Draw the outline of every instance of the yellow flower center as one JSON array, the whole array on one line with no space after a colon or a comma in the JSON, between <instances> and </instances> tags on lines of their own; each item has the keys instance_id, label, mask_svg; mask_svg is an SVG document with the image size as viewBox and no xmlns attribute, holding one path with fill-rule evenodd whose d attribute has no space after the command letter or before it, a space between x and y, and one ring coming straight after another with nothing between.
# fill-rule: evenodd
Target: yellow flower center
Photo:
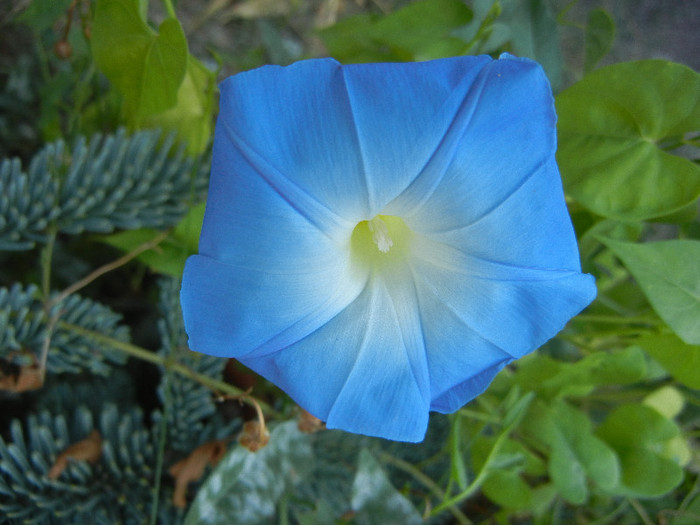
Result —
<instances>
[{"instance_id":1,"label":"yellow flower center","mask_svg":"<svg viewBox=\"0 0 700 525\"><path fill-rule=\"evenodd\" d=\"M351 249L353 257L359 262L365 265L370 265L374 267L382 267L403 259L409 251L413 234L400 217L383 215L377 215L372 220L359 222L354 229L351 238Z\"/></svg>"}]
</instances>

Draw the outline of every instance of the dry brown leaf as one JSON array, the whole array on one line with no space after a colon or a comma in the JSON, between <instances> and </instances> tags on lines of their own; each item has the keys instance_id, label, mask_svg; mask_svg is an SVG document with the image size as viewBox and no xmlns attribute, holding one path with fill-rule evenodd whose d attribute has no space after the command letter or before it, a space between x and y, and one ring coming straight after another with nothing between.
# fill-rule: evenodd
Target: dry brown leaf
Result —
<instances>
[{"instance_id":1,"label":"dry brown leaf","mask_svg":"<svg viewBox=\"0 0 700 525\"><path fill-rule=\"evenodd\" d=\"M87 461L91 463L96 463L101 456L102 450L102 439L100 434L97 430L93 430L86 438L71 445L60 453L48 474L49 479L57 479L66 468L69 460L80 461Z\"/></svg>"},{"instance_id":2,"label":"dry brown leaf","mask_svg":"<svg viewBox=\"0 0 700 525\"><path fill-rule=\"evenodd\" d=\"M252 452L256 452L268 444L270 435L266 427L261 425L259 421L253 420L244 423L243 429L238 439L240 444Z\"/></svg>"},{"instance_id":3,"label":"dry brown leaf","mask_svg":"<svg viewBox=\"0 0 700 525\"><path fill-rule=\"evenodd\" d=\"M325 423L311 414L307 411L302 409L298 421L298 428L301 432L309 434L317 432L325 429Z\"/></svg>"},{"instance_id":4,"label":"dry brown leaf","mask_svg":"<svg viewBox=\"0 0 700 525\"><path fill-rule=\"evenodd\" d=\"M43 375L40 369L35 365L21 366L18 374L3 375L0 379L0 390L4 390L17 393L40 389L43 385Z\"/></svg>"},{"instance_id":5,"label":"dry brown leaf","mask_svg":"<svg viewBox=\"0 0 700 525\"><path fill-rule=\"evenodd\" d=\"M32 363L27 365L18 365L13 363L13 357L16 355L28 355L23 352L13 352L6 358L0 359L0 390L18 393L39 389L43 386L44 380L44 375L42 370L37 363L35 356L29 352Z\"/></svg>"},{"instance_id":6,"label":"dry brown leaf","mask_svg":"<svg viewBox=\"0 0 700 525\"><path fill-rule=\"evenodd\" d=\"M226 440L216 440L207 442L193 450L188 457L176 463L169 469L169 473L175 478L175 489L173 495L173 504L179 508L185 508L187 504L186 494L189 483L200 479L204 473L205 469L209 464L216 465L222 458L226 452Z\"/></svg>"}]
</instances>

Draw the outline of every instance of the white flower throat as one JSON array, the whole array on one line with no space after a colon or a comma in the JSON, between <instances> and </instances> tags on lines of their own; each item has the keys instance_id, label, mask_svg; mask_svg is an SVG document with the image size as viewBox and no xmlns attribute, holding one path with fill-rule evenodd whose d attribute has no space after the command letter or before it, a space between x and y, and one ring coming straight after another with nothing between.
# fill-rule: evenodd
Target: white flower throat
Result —
<instances>
[{"instance_id":1,"label":"white flower throat","mask_svg":"<svg viewBox=\"0 0 700 525\"><path fill-rule=\"evenodd\" d=\"M389 231L386 224L379 216L375 216L372 220L368 221L368 225L369 229L372 234L372 239L379 250L383 253L387 253L393 245L393 241L389 235Z\"/></svg>"}]
</instances>

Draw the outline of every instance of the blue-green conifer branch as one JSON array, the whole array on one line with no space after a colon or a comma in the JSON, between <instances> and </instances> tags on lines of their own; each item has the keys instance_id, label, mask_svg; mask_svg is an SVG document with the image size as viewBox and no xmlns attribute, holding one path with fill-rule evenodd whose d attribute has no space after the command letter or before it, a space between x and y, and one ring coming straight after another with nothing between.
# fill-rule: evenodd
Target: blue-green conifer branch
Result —
<instances>
[{"instance_id":1,"label":"blue-green conifer branch","mask_svg":"<svg viewBox=\"0 0 700 525\"><path fill-rule=\"evenodd\" d=\"M241 424L237 420L229 424L219 421L212 427L212 417L216 413L216 409L212 391L198 382L182 374L171 374L166 378L166 370L162 368L163 378L158 388L158 395L165 411L153 413L155 420L160 421L164 414L167 421L166 429L168 446L185 454L208 440L232 436ZM193 371L220 380L227 360L192 352L188 348L178 299L179 289L179 279L163 278L160 282L160 309L163 317L158 323L162 344L159 353L176 359L187 366Z\"/></svg>"},{"instance_id":2,"label":"blue-green conifer branch","mask_svg":"<svg viewBox=\"0 0 700 525\"><path fill-rule=\"evenodd\" d=\"M91 330L97 331L120 341L129 341L129 329L120 323L122 318L107 307L91 300L77 295L72 295L51 307L47 315L36 287L32 285L24 287L16 283L12 288L0 288L0 357L9 358L14 355L32 354L38 363L53 318ZM100 375L108 375L113 364L123 364L127 357L124 353L64 329L57 324L50 333L46 365L47 373L79 373L85 371Z\"/></svg>"},{"instance_id":3,"label":"blue-green conifer branch","mask_svg":"<svg viewBox=\"0 0 700 525\"><path fill-rule=\"evenodd\" d=\"M25 172L18 159L6 159L0 162L0 250L26 250L46 240L49 229L64 233L77 234L84 231L106 233L117 229L164 228L175 224L187 211L188 205L202 196L206 188L206 168L199 160L187 157L182 150L175 147L173 135L162 139L159 131L142 131L129 136L123 129L112 135L97 135L89 140L81 137L71 149L61 140L48 144L33 159Z\"/></svg>"},{"instance_id":4,"label":"blue-green conifer branch","mask_svg":"<svg viewBox=\"0 0 700 525\"><path fill-rule=\"evenodd\" d=\"M84 406L75 411L72 420L67 420L64 414L53 415L46 410L28 417L25 429L17 419L11 425L11 439L7 441L0 438L0 514L3 518L2 523L87 523L104 524L125 523L145 523L148 517L154 473L154 442L152 432L145 427L140 410L136 409L120 413L114 405L107 404L99 414L93 414ZM98 430L102 440L100 458L92 464L85 461L69 461L64 471L55 479L49 479L48 473L59 455L66 447L87 437L94 429ZM160 514L168 514L172 523L177 523L176 512L167 498L160 502Z\"/></svg>"}]
</instances>

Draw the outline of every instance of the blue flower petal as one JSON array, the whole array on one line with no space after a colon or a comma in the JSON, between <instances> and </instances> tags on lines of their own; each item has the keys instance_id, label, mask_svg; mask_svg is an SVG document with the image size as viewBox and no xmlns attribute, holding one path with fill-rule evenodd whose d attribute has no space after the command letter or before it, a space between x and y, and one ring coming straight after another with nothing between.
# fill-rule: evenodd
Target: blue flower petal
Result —
<instances>
[{"instance_id":1,"label":"blue flower petal","mask_svg":"<svg viewBox=\"0 0 700 525\"><path fill-rule=\"evenodd\" d=\"M464 113L464 100L481 71L492 60L486 56L450 58L419 63L350 65L344 67L347 94L356 128L365 172L368 176L367 184L370 206L370 217L379 213L411 184L444 141L445 136Z\"/></svg>"},{"instance_id":2,"label":"blue flower petal","mask_svg":"<svg viewBox=\"0 0 700 525\"><path fill-rule=\"evenodd\" d=\"M231 77L221 84L221 104L219 121L225 123L234 146L254 152L278 173L294 183L304 193L331 209L339 216L355 220L369 215L365 172L350 103L347 97L343 68L332 58L299 62L287 67L267 66Z\"/></svg>"},{"instance_id":3,"label":"blue flower petal","mask_svg":"<svg viewBox=\"0 0 700 525\"><path fill-rule=\"evenodd\" d=\"M292 344L325 325L357 297L361 290L361 282L353 276L344 281L332 271L310 268L308 273L272 273L266 268L250 268L226 264L210 257L198 255L190 257L186 264L181 292L181 300L190 347L196 351L217 356L243 358L250 355L264 355Z\"/></svg>"},{"instance_id":4,"label":"blue flower petal","mask_svg":"<svg viewBox=\"0 0 700 525\"><path fill-rule=\"evenodd\" d=\"M358 296L366 279L351 268L346 246L349 233L337 234L352 228L350 223L334 223L339 219L325 208L305 205L303 214L288 202L291 190L282 196L230 142L226 131L219 133L220 125L216 135L210 189L200 243L200 255L189 258L184 272L181 299L186 326L192 348L208 354L224 356L242 356L254 351L264 351L272 345L288 345L321 326Z\"/></svg>"},{"instance_id":5,"label":"blue flower petal","mask_svg":"<svg viewBox=\"0 0 700 525\"><path fill-rule=\"evenodd\" d=\"M492 62L482 69L468 93L452 128L431 160L409 188L389 206L388 215L396 211L406 218L422 232L439 232L461 227L473 222L497 206L553 158L556 147L556 119L553 100L548 81L540 66L529 60L500 59Z\"/></svg>"},{"instance_id":6,"label":"blue flower petal","mask_svg":"<svg viewBox=\"0 0 700 525\"><path fill-rule=\"evenodd\" d=\"M570 318L577 314L595 298L596 288L592 277L573 270L540 269L508 265L479 258L423 238L415 249L421 251L411 263L414 272L425 336L432 395L431 409L443 412L452 412L482 392L498 371L509 362L534 350L559 332Z\"/></svg>"},{"instance_id":7,"label":"blue flower petal","mask_svg":"<svg viewBox=\"0 0 700 525\"><path fill-rule=\"evenodd\" d=\"M520 266L536 268L580 271L580 264L574 231L566 208L560 176L554 159L551 155L549 160L526 178L523 183L477 218L459 227L426 234L434 241L443 242L475 257Z\"/></svg>"},{"instance_id":8,"label":"blue flower petal","mask_svg":"<svg viewBox=\"0 0 700 525\"><path fill-rule=\"evenodd\" d=\"M422 440L427 427L430 398L427 364L415 294L398 282L372 278L360 296L342 312L317 331L293 345L272 354L241 359L243 363L275 383L312 414L326 421L328 427L390 439L416 442Z\"/></svg>"},{"instance_id":9,"label":"blue flower petal","mask_svg":"<svg viewBox=\"0 0 700 525\"><path fill-rule=\"evenodd\" d=\"M221 143L220 149L236 149L257 172L297 210L307 214L306 207L321 210L331 211L334 215L354 221L368 213L366 181L351 109L345 93L345 82L341 66L332 59L299 62L287 67L267 66L230 77L221 84L221 103L215 136ZM233 175L237 171L230 168L236 164L213 166L213 174Z\"/></svg>"}]
</instances>

